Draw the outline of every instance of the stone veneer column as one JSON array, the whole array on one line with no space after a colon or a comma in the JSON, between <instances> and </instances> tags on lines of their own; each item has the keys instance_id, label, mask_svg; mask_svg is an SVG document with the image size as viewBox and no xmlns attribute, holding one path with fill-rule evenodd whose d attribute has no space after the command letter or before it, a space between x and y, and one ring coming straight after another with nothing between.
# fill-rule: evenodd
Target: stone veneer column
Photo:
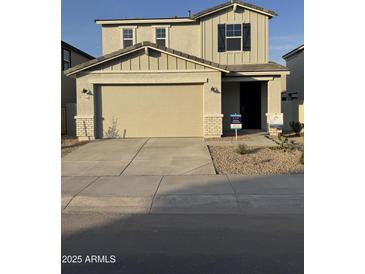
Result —
<instances>
[{"instance_id":1,"label":"stone veneer column","mask_svg":"<svg viewBox=\"0 0 365 274\"><path fill-rule=\"evenodd\" d=\"M80 141L89 140L93 140L95 139L94 128L94 116L75 116L76 124L76 134L78 138Z\"/></svg>"},{"instance_id":2,"label":"stone veneer column","mask_svg":"<svg viewBox=\"0 0 365 274\"><path fill-rule=\"evenodd\" d=\"M204 119L204 138L220 138L223 133L223 115L221 114L216 114L218 115L213 115L205 116Z\"/></svg>"}]
</instances>

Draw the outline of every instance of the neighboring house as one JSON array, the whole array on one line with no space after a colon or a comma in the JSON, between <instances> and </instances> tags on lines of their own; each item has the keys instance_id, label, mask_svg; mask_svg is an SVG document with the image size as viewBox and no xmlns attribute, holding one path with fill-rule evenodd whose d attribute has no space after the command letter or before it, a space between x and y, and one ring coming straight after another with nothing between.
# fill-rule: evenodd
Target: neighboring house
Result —
<instances>
[{"instance_id":1,"label":"neighboring house","mask_svg":"<svg viewBox=\"0 0 365 274\"><path fill-rule=\"evenodd\" d=\"M73 66L83 63L92 59L94 59L94 57L78 49L63 41L61 41L61 78L61 108L64 111L65 115L62 122L64 123L63 134L72 135L76 135L76 129L74 117L76 113L76 80L65 75L63 71L68 69Z\"/></svg>"},{"instance_id":2,"label":"neighboring house","mask_svg":"<svg viewBox=\"0 0 365 274\"><path fill-rule=\"evenodd\" d=\"M287 78L287 91L282 94L282 107L284 115L284 130L289 131L290 129L289 123L292 121L298 121L304 124L304 44L282 56L286 62L286 66L290 69L291 73Z\"/></svg>"},{"instance_id":3,"label":"neighboring house","mask_svg":"<svg viewBox=\"0 0 365 274\"><path fill-rule=\"evenodd\" d=\"M130 19L111 19L95 20L102 28L102 40L103 56L71 68L64 73L77 79L77 135L80 140L87 139L115 137L220 137L224 131L230 131L230 113L243 113L243 128L268 130L266 113L281 113L281 93L285 92L286 76L290 73L286 67L269 61L268 56L269 19L277 15L274 11L239 1L230 1L186 17Z\"/></svg>"}]
</instances>

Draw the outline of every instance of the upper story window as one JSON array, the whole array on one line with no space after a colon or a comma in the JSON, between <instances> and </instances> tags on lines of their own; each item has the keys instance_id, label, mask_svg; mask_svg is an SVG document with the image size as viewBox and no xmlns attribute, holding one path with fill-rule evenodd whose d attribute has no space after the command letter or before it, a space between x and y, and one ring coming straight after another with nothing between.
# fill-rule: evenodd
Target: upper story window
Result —
<instances>
[{"instance_id":1,"label":"upper story window","mask_svg":"<svg viewBox=\"0 0 365 274\"><path fill-rule=\"evenodd\" d=\"M71 51L67 49L62 49L62 69L65 70L70 68L71 66Z\"/></svg>"},{"instance_id":2,"label":"upper story window","mask_svg":"<svg viewBox=\"0 0 365 274\"><path fill-rule=\"evenodd\" d=\"M133 29L123 29L123 47L125 48L133 45L133 40L134 42L133 35Z\"/></svg>"},{"instance_id":3,"label":"upper story window","mask_svg":"<svg viewBox=\"0 0 365 274\"><path fill-rule=\"evenodd\" d=\"M243 23L241 24L218 24L218 30L217 28L218 36L218 52L235 51L251 51L251 23Z\"/></svg>"},{"instance_id":4,"label":"upper story window","mask_svg":"<svg viewBox=\"0 0 365 274\"><path fill-rule=\"evenodd\" d=\"M242 25L240 24L227 24L226 27L226 50L229 51L239 51L241 50L242 34Z\"/></svg>"},{"instance_id":5,"label":"upper story window","mask_svg":"<svg viewBox=\"0 0 365 274\"><path fill-rule=\"evenodd\" d=\"M155 29L156 35L156 44L162 46L166 46L166 28L157 28Z\"/></svg>"}]
</instances>

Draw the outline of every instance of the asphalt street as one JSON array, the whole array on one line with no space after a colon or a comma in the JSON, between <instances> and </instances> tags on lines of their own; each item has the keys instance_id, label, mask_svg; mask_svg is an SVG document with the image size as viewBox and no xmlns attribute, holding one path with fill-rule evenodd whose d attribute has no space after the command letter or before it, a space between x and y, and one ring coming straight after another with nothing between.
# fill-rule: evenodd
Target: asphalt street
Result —
<instances>
[{"instance_id":1,"label":"asphalt street","mask_svg":"<svg viewBox=\"0 0 365 274\"><path fill-rule=\"evenodd\" d=\"M303 233L304 225L303 214L261 214L143 214L125 215L106 213L62 213L62 256L80 256L82 263L62 263L62 273L106 273L185 273L248 273L283 274L304 273L304 237ZM99 255L99 260L84 262L93 255ZM115 264L109 261L115 255Z\"/></svg>"}]
</instances>

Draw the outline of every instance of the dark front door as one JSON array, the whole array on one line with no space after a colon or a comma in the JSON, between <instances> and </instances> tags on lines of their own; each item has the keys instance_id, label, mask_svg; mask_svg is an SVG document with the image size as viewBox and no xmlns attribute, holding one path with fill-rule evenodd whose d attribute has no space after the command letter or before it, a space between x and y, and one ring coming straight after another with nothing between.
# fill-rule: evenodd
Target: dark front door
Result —
<instances>
[{"instance_id":1,"label":"dark front door","mask_svg":"<svg viewBox=\"0 0 365 274\"><path fill-rule=\"evenodd\" d=\"M261 129L261 86L260 82L241 82L240 89L240 100L242 119L242 125L243 129Z\"/></svg>"}]
</instances>

